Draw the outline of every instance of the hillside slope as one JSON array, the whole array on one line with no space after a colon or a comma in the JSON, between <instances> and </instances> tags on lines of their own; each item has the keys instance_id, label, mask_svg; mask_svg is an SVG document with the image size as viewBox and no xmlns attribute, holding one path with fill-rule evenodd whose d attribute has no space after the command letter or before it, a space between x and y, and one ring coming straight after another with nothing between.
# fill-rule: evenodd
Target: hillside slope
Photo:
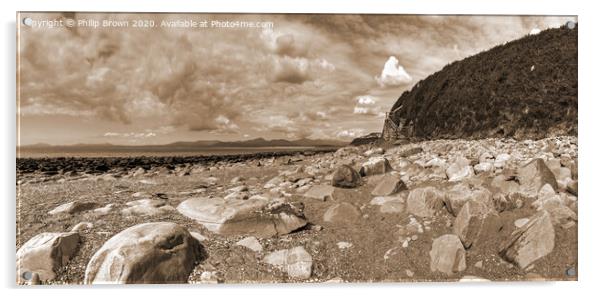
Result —
<instances>
[{"instance_id":1,"label":"hillside slope","mask_svg":"<svg viewBox=\"0 0 602 297\"><path fill-rule=\"evenodd\" d=\"M570 29L565 26L555 29L551 29L501 45L462 60L454 62L419 82L409 91L404 92L391 109L390 118L392 123L405 128L397 130L406 136L427 139L444 138L477 138L490 137L539 138L557 135L577 135L577 69L578 54L577 49L577 27Z\"/></svg>"}]
</instances>

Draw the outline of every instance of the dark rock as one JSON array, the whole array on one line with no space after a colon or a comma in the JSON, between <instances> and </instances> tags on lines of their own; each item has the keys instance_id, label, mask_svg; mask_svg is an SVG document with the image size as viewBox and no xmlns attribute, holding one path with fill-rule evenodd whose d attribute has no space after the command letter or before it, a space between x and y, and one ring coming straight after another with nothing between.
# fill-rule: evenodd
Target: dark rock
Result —
<instances>
[{"instance_id":1,"label":"dark rock","mask_svg":"<svg viewBox=\"0 0 602 297\"><path fill-rule=\"evenodd\" d=\"M332 181L332 185L336 187L345 188L353 188L358 187L361 183L361 177L359 173L354 169L350 166L346 165L340 165L335 171L333 175Z\"/></svg>"}]
</instances>

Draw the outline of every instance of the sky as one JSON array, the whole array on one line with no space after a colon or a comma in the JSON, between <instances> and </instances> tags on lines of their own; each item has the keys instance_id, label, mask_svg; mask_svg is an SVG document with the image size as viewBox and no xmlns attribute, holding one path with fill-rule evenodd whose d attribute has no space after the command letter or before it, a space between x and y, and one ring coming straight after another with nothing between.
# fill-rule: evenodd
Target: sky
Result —
<instances>
[{"instance_id":1,"label":"sky","mask_svg":"<svg viewBox=\"0 0 602 297\"><path fill-rule=\"evenodd\" d=\"M21 19L30 18L28 25L21 21L18 32L18 144L23 145L42 143L61 145L83 143L107 143L131 145L165 144L177 141L214 140L234 141L262 137L268 139L295 139L304 138L349 140L368 133L381 131L385 115L403 91L450 63L512 40L572 21L577 21L575 17L518 16L335 15L173 14L30 13L21 15Z\"/></svg>"}]
</instances>

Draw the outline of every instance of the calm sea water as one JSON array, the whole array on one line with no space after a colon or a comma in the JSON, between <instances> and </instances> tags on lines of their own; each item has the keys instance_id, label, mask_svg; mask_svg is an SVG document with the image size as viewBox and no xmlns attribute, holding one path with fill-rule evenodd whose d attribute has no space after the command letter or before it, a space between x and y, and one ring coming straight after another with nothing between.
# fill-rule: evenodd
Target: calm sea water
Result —
<instances>
[{"instance_id":1,"label":"calm sea water","mask_svg":"<svg viewBox=\"0 0 602 297\"><path fill-rule=\"evenodd\" d=\"M257 148L241 147L210 148L196 147L178 147L149 146L145 147L112 147L108 148L88 147L57 147L31 148L17 148L17 158L38 158L69 157L124 157L155 156L198 156L221 155L233 155L250 154L262 152L302 151L323 150L329 147L261 147Z\"/></svg>"}]
</instances>

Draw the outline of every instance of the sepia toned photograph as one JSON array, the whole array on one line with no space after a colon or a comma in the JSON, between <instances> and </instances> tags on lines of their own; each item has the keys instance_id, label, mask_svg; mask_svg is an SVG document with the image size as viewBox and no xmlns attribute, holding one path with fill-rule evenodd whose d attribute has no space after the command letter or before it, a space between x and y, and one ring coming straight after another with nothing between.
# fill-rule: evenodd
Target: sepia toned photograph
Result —
<instances>
[{"instance_id":1,"label":"sepia toned photograph","mask_svg":"<svg viewBox=\"0 0 602 297\"><path fill-rule=\"evenodd\" d=\"M497 282L578 281L578 18L574 15L264 14L184 13L17 12L16 56L16 285L186 284L199 286L215 284L328 283Z\"/></svg>"}]
</instances>

